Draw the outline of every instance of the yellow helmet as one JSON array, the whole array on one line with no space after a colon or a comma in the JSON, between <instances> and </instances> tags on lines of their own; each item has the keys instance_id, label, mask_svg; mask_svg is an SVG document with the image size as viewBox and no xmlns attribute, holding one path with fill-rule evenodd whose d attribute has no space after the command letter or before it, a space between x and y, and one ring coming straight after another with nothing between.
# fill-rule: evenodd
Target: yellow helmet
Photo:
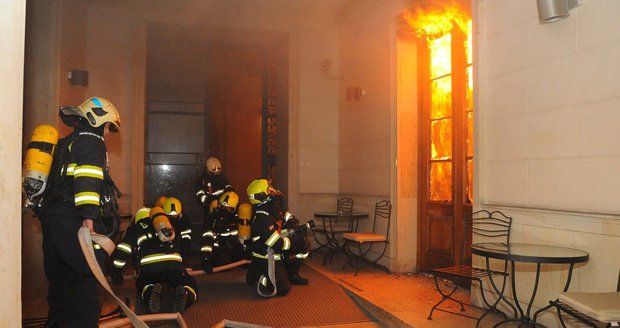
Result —
<instances>
[{"instance_id":1,"label":"yellow helmet","mask_svg":"<svg viewBox=\"0 0 620 328\"><path fill-rule=\"evenodd\" d=\"M206 164L207 169L209 173L216 174L217 174L221 173L222 169L222 166L220 162L217 158L213 157L211 157L207 159Z\"/></svg>"},{"instance_id":2,"label":"yellow helmet","mask_svg":"<svg viewBox=\"0 0 620 328\"><path fill-rule=\"evenodd\" d=\"M138 209L134 216L134 222L136 223L142 219L150 217L150 213L151 209L146 207L141 207L143 208Z\"/></svg>"},{"instance_id":3,"label":"yellow helmet","mask_svg":"<svg viewBox=\"0 0 620 328\"><path fill-rule=\"evenodd\" d=\"M277 189L270 185L269 181L266 179L257 179L252 181L248 187L247 192L250 203L255 205L264 203L271 200L270 196L278 193Z\"/></svg>"},{"instance_id":4,"label":"yellow helmet","mask_svg":"<svg viewBox=\"0 0 620 328\"><path fill-rule=\"evenodd\" d=\"M230 208L236 208L239 201L239 198L237 193L233 191L229 191L222 194L219 199L219 204L222 206Z\"/></svg>"},{"instance_id":5,"label":"yellow helmet","mask_svg":"<svg viewBox=\"0 0 620 328\"><path fill-rule=\"evenodd\" d=\"M165 214L165 213L162 207L158 207L156 206L151 209L149 213L149 216L153 219L159 215L161 214Z\"/></svg>"},{"instance_id":6,"label":"yellow helmet","mask_svg":"<svg viewBox=\"0 0 620 328\"><path fill-rule=\"evenodd\" d=\"M180 201L180 200L174 197L170 197L168 198L167 198L163 205L164 212L168 215L173 216L177 216L181 214L182 212L182 205Z\"/></svg>"},{"instance_id":7,"label":"yellow helmet","mask_svg":"<svg viewBox=\"0 0 620 328\"><path fill-rule=\"evenodd\" d=\"M91 126L96 127L109 123L108 128L111 132L119 132L121 122L119 113L113 104L105 98L99 97L92 97L83 102L79 107L62 107L60 110L62 114L70 116L73 115L84 118Z\"/></svg>"},{"instance_id":8,"label":"yellow helmet","mask_svg":"<svg viewBox=\"0 0 620 328\"><path fill-rule=\"evenodd\" d=\"M156 201L154 206L157 207L163 207L163 205L167 198L166 196L160 196Z\"/></svg>"}]
</instances>

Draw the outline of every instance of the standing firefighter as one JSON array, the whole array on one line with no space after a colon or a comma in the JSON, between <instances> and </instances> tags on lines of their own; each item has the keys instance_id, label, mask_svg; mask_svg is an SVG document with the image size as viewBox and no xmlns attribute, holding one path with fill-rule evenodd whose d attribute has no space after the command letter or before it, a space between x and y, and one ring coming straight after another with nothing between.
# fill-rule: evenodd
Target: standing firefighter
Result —
<instances>
[{"instance_id":1,"label":"standing firefighter","mask_svg":"<svg viewBox=\"0 0 620 328\"><path fill-rule=\"evenodd\" d=\"M279 218L278 210L274 203L275 198L280 192L271 185L267 179L256 179L247 188L248 197L253 206L254 217L251 223L251 242L250 247L252 254L251 263L246 275L246 280L249 285L256 285L258 294L265 297L271 297L277 295L287 295L292 285L308 285L308 280L299 276L299 270L303 260L307 256L305 231L303 227L297 226L286 230L282 229L282 222L278 222ZM298 253L293 254L293 250Z\"/></svg>"},{"instance_id":2,"label":"standing firefighter","mask_svg":"<svg viewBox=\"0 0 620 328\"><path fill-rule=\"evenodd\" d=\"M205 218L209 213L209 207L213 200L217 201L224 192L231 191L233 190L226 176L222 172L222 166L219 160L213 156L206 160L206 171L198 182L197 191L196 195L205 208Z\"/></svg>"},{"instance_id":3,"label":"standing firefighter","mask_svg":"<svg viewBox=\"0 0 620 328\"><path fill-rule=\"evenodd\" d=\"M73 132L60 141L55 152L48 186L44 194L39 214L42 225L43 240L44 269L49 285L47 301L49 306L47 327L97 327L101 307L99 285L87 264L78 241L77 233L81 226L103 234L105 229L101 223L116 195L114 186L108 172L106 147L103 136L109 131L116 132L120 129L120 117L115 107L105 98L95 97L87 100L78 107L64 107L59 110L64 123L74 128ZM98 245L94 245L96 253L101 265L105 255Z\"/></svg>"}]
</instances>

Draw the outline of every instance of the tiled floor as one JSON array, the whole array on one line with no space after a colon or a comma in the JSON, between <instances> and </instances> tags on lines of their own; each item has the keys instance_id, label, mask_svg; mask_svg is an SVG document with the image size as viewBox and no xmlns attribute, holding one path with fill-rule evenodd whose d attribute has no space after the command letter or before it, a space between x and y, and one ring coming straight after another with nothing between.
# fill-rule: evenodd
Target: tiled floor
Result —
<instances>
[{"instance_id":1,"label":"tiled floor","mask_svg":"<svg viewBox=\"0 0 620 328\"><path fill-rule=\"evenodd\" d=\"M470 319L438 311L434 313L432 321L426 319L431 308L441 298L436 291L432 278L419 274L388 274L384 271L373 267L366 268L360 272L358 276L354 276L352 269L342 270L343 256L338 257L331 263L326 266L322 266L322 258L320 254L315 254L307 263L314 268L332 279L351 292L384 311L391 319L385 326L436 327L475 327L475 320ZM491 314L483 320L481 327L492 327L501 317ZM469 290L460 290L457 295L458 299L463 300L469 303ZM458 312L458 306L453 302L445 302L441 307ZM482 314L481 310L468 308L467 313L477 315ZM513 327L510 325L505 325L501 327Z\"/></svg>"}]
</instances>

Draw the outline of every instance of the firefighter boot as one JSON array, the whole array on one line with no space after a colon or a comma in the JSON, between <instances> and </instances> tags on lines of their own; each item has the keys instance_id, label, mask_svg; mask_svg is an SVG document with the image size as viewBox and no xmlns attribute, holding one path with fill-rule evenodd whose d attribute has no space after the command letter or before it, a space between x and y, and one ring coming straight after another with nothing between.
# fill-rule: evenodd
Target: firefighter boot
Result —
<instances>
[{"instance_id":1,"label":"firefighter boot","mask_svg":"<svg viewBox=\"0 0 620 328\"><path fill-rule=\"evenodd\" d=\"M150 312L153 313L159 313L161 308L161 297L163 289L163 287L160 283L156 283L152 288L152 290L149 297L148 298L148 307Z\"/></svg>"},{"instance_id":2,"label":"firefighter boot","mask_svg":"<svg viewBox=\"0 0 620 328\"><path fill-rule=\"evenodd\" d=\"M309 284L309 280L305 278L303 278L299 275L299 271L303 262L299 259L295 259L288 263L287 263L286 267L290 283L294 285L307 285Z\"/></svg>"},{"instance_id":3,"label":"firefighter boot","mask_svg":"<svg viewBox=\"0 0 620 328\"><path fill-rule=\"evenodd\" d=\"M289 280L291 284L296 285L307 285L309 284L309 280L300 276L298 272L294 272L294 273L289 274Z\"/></svg>"},{"instance_id":4,"label":"firefighter boot","mask_svg":"<svg viewBox=\"0 0 620 328\"><path fill-rule=\"evenodd\" d=\"M181 285L176 287L175 292L175 296L173 308L175 312L182 313L183 313L190 304L190 296L188 292L185 288L185 287Z\"/></svg>"}]
</instances>

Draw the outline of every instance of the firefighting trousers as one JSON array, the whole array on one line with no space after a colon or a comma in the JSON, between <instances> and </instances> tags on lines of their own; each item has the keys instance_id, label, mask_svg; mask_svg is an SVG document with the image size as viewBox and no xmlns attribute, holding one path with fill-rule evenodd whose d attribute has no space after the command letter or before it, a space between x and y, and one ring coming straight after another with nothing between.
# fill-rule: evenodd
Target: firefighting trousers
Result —
<instances>
[{"instance_id":1,"label":"firefighting trousers","mask_svg":"<svg viewBox=\"0 0 620 328\"><path fill-rule=\"evenodd\" d=\"M82 222L81 218L69 215L52 214L42 216L44 269L49 285L47 299L49 307L48 317L62 327L97 327L101 306L100 285L88 267L77 238L77 234ZM105 252L101 249L95 249L95 253L101 266L105 260Z\"/></svg>"},{"instance_id":2,"label":"firefighting trousers","mask_svg":"<svg viewBox=\"0 0 620 328\"><path fill-rule=\"evenodd\" d=\"M189 302L187 306L191 305L196 300L198 291L195 280L193 277L188 274L186 270L181 271L177 270L172 270L168 271L165 271L153 273L141 272L136 281L136 287L139 294L143 300L148 302L153 285L159 283L167 283L171 287L184 286L189 294Z\"/></svg>"},{"instance_id":3,"label":"firefighting trousers","mask_svg":"<svg viewBox=\"0 0 620 328\"><path fill-rule=\"evenodd\" d=\"M266 279L265 293L270 293L274 291L271 283L268 278L268 261L264 259L253 258L246 274L246 281L248 285L255 286L260 283L261 275ZM275 276L277 291L277 295L282 296L287 295L291 288L291 284L289 280L287 270L281 261L275 261Z\"/></svg>"}]
</instances>

